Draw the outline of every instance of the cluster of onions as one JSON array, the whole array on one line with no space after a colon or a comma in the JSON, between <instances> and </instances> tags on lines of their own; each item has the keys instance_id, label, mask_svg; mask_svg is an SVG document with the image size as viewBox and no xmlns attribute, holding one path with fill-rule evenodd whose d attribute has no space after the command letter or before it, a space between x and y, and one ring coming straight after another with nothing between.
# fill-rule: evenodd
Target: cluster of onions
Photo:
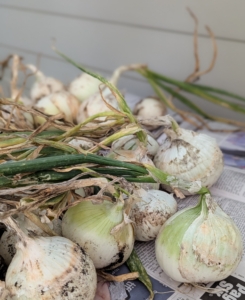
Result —
<instances>
[{"instance_id":1,"label":"cluster of onions","mask_svg":"<svg viewBox=\"0 0 245 300\"><path fill-rule=\"evenodd\" d=\"M132 198L125 199L119 198L108 201L108 196L100 203L93 195L89 201L83 201L67 210L62 220L62 237L46 237L40 236L38 231L23 218L19 218L18 226L13 220L2 221L16 233L16 252L8 268L4 287L1 292L9 299L40 299L45 295L46 299L94 299L96 287L96 274L95 269L112 269L118 267L126 261L132 252L135 240L146 241L156 239L155 244L156 257L160 266L168 276L177 281L191 283L206 283L211 281L224 279L233 272L241 260L243 249L241 234L232 220L226 215L209 194L202 195L197 205L177 212L177 204L172 195L162 191L138 189L132 193ZM22 227L20 220L29 226Z\"/></svg>"},{"instance_id":2,"label":"cluster of onions","mask_svg":"<svg viewBox=\"0 0 245 300\"><path fill-rule=\"evenodd\" d=\"M147 145L143 145L135 135L124 136L112 143L108 157L121 161L130 162L156 167L168 174L166 184L160 186L166 191L159 191L160 183L136 183L129 192L119 196L115 193L109 196L104 194L98 203L97 195L89 195L88 200L81 190L77 196L79 203L68 208L62 219L62 232L58 232L59 237L48 237L26 219L19 216L14 220L8 219L2 221L10 228L2 236L0 246L5 254L1 254L9 266L6 277L7 299L94 299L96 284L96 269L113 269L124 263L129 257L133 249L135 240L142 241L156 240L156 255L159 265L172 279L183 282L197 283L223 279L232 273L240 261L242 253L242 240L238 229L229 217L218 207L209 194L202 195L200 202L194 207L177 212L177 204L171 192L178 190L173 178L178 178L184 181L200 183L200 187L210 187L217 181L223 169L223 159L222 154L215 140L209 136L181 128L170 117L166 116L169 125L165 129L166 138L161 146L149 133L147 137ZM36 109L50 116L62 113L65 121L71 124L84 122L88 118L103 111L109 111L111 107L118 109L118 102L108 87L100 86L100 81L85 73L70 83L68 88L54 78L46 77L32 65L27 66L35 73L37 80L31 90L30 95ZM136 105L134 112L140 119L162 117L167 111L158 99L147 97ZM85 139L68 137L66 143L80 150L88 150L94 146L93 142ZM38 126L44 123L45 119L39 116L34 116L34 125ZM187 195L191 193L181 188L180 193ZM147 129L151 130L156 127L152 124ZM96 120L105 121L101 117Z\"/></svg>"},{"instance_id":3,"label":"cluster of onions","mask_svg":"<svg viewBox=\"0 0 245 300\"><path fill-rule=\"evenodd\" d=\"M148 186L143 186L145 190L138 190L134 193L134 197L139 200L132 206L130 217L135 229L135 239L141 241L148 241L156 238L155 249L157 260L163 271L173 279L177 281L196 284L209 282L226 278L235 270L241 260L243 249L242 239L239 230L232 220L221 209L208 193L202 195L201 199L195 207L187 208L176 213L177 209L176 201L171 195ZM169 174L169 183L174 175L183 180L200 182L200 186L209 188L217 181L223 171L223 155L216 141L207 135L180 128L169 116L171 126L165 129L166 138L155 154L153 161L156 167ZM125 161L137 161L146 162L138 142L126 137L125 142L119 140L113 143L110 157ZM169 192L179 187L173 184L163 184L162 188ZM183 189L179 191L186 195L193 194Z\"/></svg>"},{"instance_id":4,"label":"cluster of onions","mask_svg":"<svg viewBox=\"0 0 245 300\"><path fill-rule=\"evenodd\" d=\"M94 299L97 282L95 269L113 269L121 265L129 258L134 246L135 239L144 241L154 239L159 231L161 226L176 210L176 202L172 196L162 191L148 190L138 190L132 194L133 206L130 201L131 197L125 200L122 196L118 198L113 197L109 200L108 195L98 203L97 197L90 196L88 201L84 201L85 194L80 194L81 203L68 208L62 219L62 232L54 228L59 236L49 237L38 227L23 215L19 215L15 220L9 219L1 221L9 228L0 239L0 252L9 266L7 272L4 286L0 293L6 295L6 299L45 299L70 299ZM139 214L143 217L140 225ZM149 225L152 227L150 232Z\"/></svg>"},{"instance_id":5,"label":"cluster of onions","mask_svg":"<svg viewBox=\"0 0 245 300\"><path fill-rule=\"evenodd\" d=\"M110 111L110 105L118 110L118 103L115 97L109 88L101 86L101 81L84 72L77 78L70 82L71 83L67 87L60 81L52 77L45 76L36 66L29 64L25 66L32 71L36 79L30 90L30 98L23 97L19 99L19 103L20 103L27 107L33 107L39 111L44 113L49 116L51 116L62 113L64 116L64 120L74 124L82 122L92 115L106 111ZM34 120L32 115L25 112L22 116L15 116L19 119L27 116L27 120L32 126L31 128L39 126L45 122L45 118L35 115ZM12 109L6 106L5 111ZM100 118L99 120L104 120L104 118ZM4 114L3 119L6 119Z\"/></svg>"},{"instance_id":6,"label":"cluster of onions","mask_svg":"<svg viewBox=\"0 0 245 300\"><path fill-rule=\"evenodd\" d=\"M32 71L35 76L36 80L32 86L30 90L29 98L21 96L16 93L11 95L12 100L17 98L17 103L23 105L28 108L34 108L39 111L49 116L63 113L64 117L64 120L73 123L75 122L79 105L78 99L66 90L66 88L63 83L56 79L51 77L47 77L39 70L33 65L30 64L25 66ZM23 118L30 128L34 128L44 123L46 119L42 117L37 115L33 115L27 112L23 112L15 108L14 110L14 116L16 121L18 125ZM4 110L11 111L11 106L5 106ZM6 114L2 117L6 118ZM17 126L21 128L23 126Z\"/></svg>"},{"instance_id":7,"label":"cluster of onions","mask_svg":"<svg viewBox=\"0 0 245 300\"><path fill-rule=\"evenodd\" d=\"M160 229L167 219L175 213L177 209L177 203L173 196L163 191L155 190L145 190L141 188L136 188L130 196L123 196L109 200L108 197L98 204L96 196L91 196L89 201L83 201L67 210L62 220L62 235L78 244L88 253L97 269L112 269L117 267L124 263L132 252L135 240L142 241L149 241L155 239Z\"/></svg>"}]
</instances>

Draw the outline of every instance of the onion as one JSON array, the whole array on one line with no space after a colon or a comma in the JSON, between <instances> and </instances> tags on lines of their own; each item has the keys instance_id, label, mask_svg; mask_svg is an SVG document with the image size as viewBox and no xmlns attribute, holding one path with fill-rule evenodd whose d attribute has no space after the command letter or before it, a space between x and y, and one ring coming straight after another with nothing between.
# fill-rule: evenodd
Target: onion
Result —
<instances>
[{"instance_id":1,"label":"onion","mask_svg":"<svg viewBox=\"0 0 245 300\"><path fill-rule=\"evenodd\" d=\"M55 115L61 113L65 114L64 115L64 119L72 123L75 119L76 115L79 105L78 100L72 95L67 92L64 91L62 92L53 93L41 99L35 104L35 108L40 111L48 115ZM40 125L44 123L45 119L44 118L39 116L34 117L36 125Z\"/></svg>"},{"instance_id":2,"label":"onion","mask_svg":"<svg viewBox=\"0 0 245 300\"><path fill-rule=\"evenodd\" d=\"M17 234L12 230L11 229L7 229L2 235L0 241L0 254L3 258L6 264L9 265L12 259L16 252L15 245L18 240ZM31 221L23 215L21 213L15 220L22 231L27 234L31 232L38 236L49 236L46 233ZM54 229L57 234L61 234L61 220L57 219L56 219L49 223L48 224L50 228L54 227Z\"/></svg>"},{"instance_id":3,"label":"onion","mask_svg":"<svg viewBox=\"0 0 245 300\"><path fill-rule=\"evenodd\" d=\"M200 133L198 133L178 127L175 131L172 129L165 130L168 136L160 147L154 159L156 167L171 175L177 176L181 179L191 182L196 181L201 181L202 186L209 187L213 185L217 181L223 170L223 155L215 139L207 135ZM166 190L169 190L169 186L163 185ZM182 192L188 196L188 192L183 190Z\"/></svg>"},{"instance_id":4,"label":"onion","mask_svg":"<svg viewBox=\"0 0 245 300\"><path fill-rule=\"evenodd\" d=\"M88 118L98 113L100 113L106 111L110 111L110 108L106 105L101 96L100 92L98 92L90 97L83 101L79 108L79 110L77 116L77 123L83 122L84 121ZM115 97L111 92L109 88L106 87L103 91L102 94L105 101L111 106L117 109L118 109L118 103ZM100 117L96 119L101 121L105 120L105 117Z\"/></svg>"},{"instance_id":5,"label":"onion","mask_svg":"<svg viewBox=\"0 0 245 300\"><path fill-rule=\"evenodd\" d=\"M135 191L134 196L139 200L132 206L130 214L130 218L134 223L135 232L135 236L136 240L143 241L148 241L156 238L159 231L162 226L168 218L174 214L177 210L177 205L176 201L173 196L163 191L155 190L150 190L146 191L142 189Z\"/></svg>"},{"instance_id":6,"label":"onion","mask_svg":"<svg viewBox=\"0 0 245 300\"><path fill-rule=\"evenodd\" d=\"M96 268L99 269L103 268L112 269L122 264L127 260L133 249L134 243L134 234L132 225L125 219L124 206L124 202L113 203L105 200L100 204L94 204L90 201L82 201L77 205L68 209L63 218L62 223L62 235L77 243L87 252L93 261Z\"/></svg>"},{"instance_id":7,"label":"onion","mask_svg":"<svg viewBox=\"0 0 245 300\"><path fill-rule=\"evenodd\" d=\"M146 97L148 98L143 98L141 101L136 104L133 110L133 113L137 116L139 120L145 119L156 118L160 117L166 114L167 110L165 105L164 104L160 99L153 97ZM158 127L159 126L148 125L144 127L148 128L146 129L152 130Z\"/></svg>"},{"instance_id":8,"label":"onion","mask_svg":"<svg viewBox=\"0 0 245 300\"><path fill-rule=\"evenodd\" d=\"M17 251L7 270L6 279L6 288L10 294L9 299L41 300L46 299L52 299L56 300L67 299L79 299L93 300L95 295L97 279L95 268L90 258L78 245L63 237L28 237L18 228L14 222L10 219L3 222L16 231L19 239L16 245Z\"/></svg>"},{"instance_id":9,"label":"onion","mask_svg":"<svg viewBox=\"0 0 245 300\"><path fill-rule=\"evenodd\" d=\"M82 73L80 76L72 81L69 86L68 91L75 96L78 100L82 102L88 98L92 95L99 92L99 85L102 83L99 80L86 73Z\"/></svg>"},{"instance_id":10,"label":"onion","mask_svg":"<svg viewBox=\"0 0 245 300\"><path fill-rule=\"evenodd\" d=\"M155 245L156 257L160 266L167 275L173 279L180 282L197 283L206 283L214 281L219 281L229 276L237 267L242 257L243 249L243 244L241 235L237 227L230 217L222 211L222 210L212 198L210 194L206 194L201 196L199 203L194 207L184 209L178 212L168 219L161 229L157 237Z\"/></svg>"}]
</instances>

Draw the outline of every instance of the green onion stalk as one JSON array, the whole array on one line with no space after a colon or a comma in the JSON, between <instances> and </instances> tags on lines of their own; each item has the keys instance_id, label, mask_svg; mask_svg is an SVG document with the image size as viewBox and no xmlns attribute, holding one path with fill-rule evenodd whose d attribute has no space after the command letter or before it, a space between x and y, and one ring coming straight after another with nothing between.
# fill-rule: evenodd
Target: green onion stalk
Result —
<instances>
[{"instance_id":1,"label":"green onion stalk","mask_svg":"<svg viewBox=\"0 0 245 300\"><path fill-rule=\"evenodd\" d=\"M0 165L0 186L4 186L8 183L18 187L18 179L17 181L14 175L30 173L33 175L28 174L29 178L35 178L39 181L47 181L47 177L51 181L55 182L69 179L76 175L80 174L79 171L64 173L51 170L55 168L64 168L70 166L79 165L82 170L82 164L95 164L95 167L91 169L91 172L96 170L97 173L123 177L127 178L131 181L136 182L159 182L164 184L171 185L175 188L183 189L189 191L202 193L207 190L201 187L199 182L189 182L182 180L175 176L171 176L149 164L131 163L116 160L111 158L103 157L93 154L87 153L89 154L74 154L60 155L35 159L26 161L27 160L12 162L7 162ZM100 170L100 166L113 167L119 168L118 169L108 168L103 168ZM20 184L23 185L23 183L20 179ZM26 177L22 177L24 180Z\"/></svg>"},{"instance_id":2,"label":"green onion stalk","mask_svg":"<svg viewBox=\"0 0 245 300\"><path fill-rule=\"evenodd\" d=\"M243 129L245 128L245 123L216 116L209 115L205 111L201 109L192 101L185 96L183 96L179 91L183 91L189 94L193 95L229 110L234 111L238 113L245 114L245 98L239 95L220 89L213 87L207 86L203 86L199 84L176 80L166 76L158 73L146 68L140 68L135 70L144 77L150 84L157 95L165 104L168 107L178 113L182 112L178 109L177 109L170 99L166 96L164 92L166 92L176 98L186 106L192 111L203 118L233 125L240 127ZM222 97L224 96L229 97L232 101L227 100ZM239 101L239 103L235 102Z\"/></svg>"}]
</instances>

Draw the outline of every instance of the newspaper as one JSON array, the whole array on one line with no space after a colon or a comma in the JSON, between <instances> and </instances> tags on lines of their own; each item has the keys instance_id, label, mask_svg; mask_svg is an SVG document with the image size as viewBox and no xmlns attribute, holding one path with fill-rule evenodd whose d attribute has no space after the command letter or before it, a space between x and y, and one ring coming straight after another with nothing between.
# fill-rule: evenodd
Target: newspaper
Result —
<instances>
[{"instance_id":1,"label":"newspaper","mask_svg":"<svg viewBox=\"0 0 245 300\"><path fill-rule=\"evenodd\" d=\"M245 132L243 131L235 131L237 129L233 126L217 122L209 121L211 122L208 122L209 127L214 129L217 130L227 130L223 132L219 132L211 131L207 129L198 130L198 132L202 132L208 134L216 139L221 149L225 152L230 153L236 155L244 155L245 153ZM233 130L234 132L228 132L229 130Z\"/></svg>"},{"instance_id":2,"label":"newspaper","mask_svg":"<svg viewBox=\"0 0 245 300\"><path fill-rule=\"evenodd\" d=\"M245 300L245 255L243 254L242 260L233 274L224 280L207 284L204 288L195 288L173 280L165 274L158 264L155 255L155 240L148 242L135 242L135 249L145 268L152 282L155 300L216 300L220 299L237 300ZM200 130L185 122L182 122L181 127L205 133L215 138L224 154L225 167L219 179L214 186L210 189L213 196L220 206L234 221L238 227L242 235L244 247L245 250L245 224L244 220L245 212L245 132L215 132L204 129ZM149 299L149 293L145 286L138 280L124 282L124 285L116 283L111 283L109 288L111 292L111 300L145 300ZM176 199L178 203L178 211L188 206L193 206L197 204L198 196L189 196L183 200ZM233 127L215 122L210 122L209 126L220 130L233 129ZM124 274L130 271L125 264L111 272L115 275ZM216 293L210 293L208 288L216 289ZM163 134L158 140L160 143L165 138Z\"/></svg>"}]
</instances>

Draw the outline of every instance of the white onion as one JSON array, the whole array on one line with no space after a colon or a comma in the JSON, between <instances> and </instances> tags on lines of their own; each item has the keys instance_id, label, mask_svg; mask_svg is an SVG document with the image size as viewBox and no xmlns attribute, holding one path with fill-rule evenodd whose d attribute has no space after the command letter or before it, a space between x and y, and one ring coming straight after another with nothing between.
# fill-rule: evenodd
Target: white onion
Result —
<instances>
[{"instance_id":1,"label":"white onion","mask_svg":"<svg viewBox=\"0 0 245 300\"><path fill-rule=\"evenodd\" d=\"M6 276L6 288L10 294L9 299L41 300L48 299L60 300L65 299L93 300L95 295L97 282L96 277L96 272L93 263L89 257L78 245L63 237L45 237L31 238L22 236L16 245L17 251L11 263L8 268Z\"/></svg>"},{"instance_id":2,"label":"white onion","mask_svg":"<svg viewBox=\"0 0 245 300\"><path fill-rule=\"evenodd\" d=\"M195 283L205 283L222 280L229 276L237 267L242 257L243 249L243 243L241 235L237 227L230 217L222 211L222 209L214 202L209 194L202 196L200 202L194 207L184 209L178 212L168 219L162 227L157 237L155 245L156 255L157 260L160 266L167 275L173 279L180 282Z\"/></svg>"},{"instance_id":3,"label":"white onion","mask_svg":"<svg viewBox=\"0 0 245 300\"><path fill-rule=\"evenodd\" d=\"M88 98L92 95L98 92L99 92L99 87L101 83L98 79L86 73L82 73L82 74L71 82L69 86L68 91L75 96L78 100L82 102Z\"/></svg>"},{"instance_id":4,"label":"white onion","mask_svg":"<svg viewBox=\"0 0 245 300\"><path fill-rule=\"evenodd\" d=\"M175 130L165 130L168 136L160 147L154 159L154 162L157 168L171 175L177 176L181 179L191 182L196 181L201 181L202 186L209 187L213 185L217 181L223 170L223 155L215 139L207 135L183 129L179 127ZM169 186L164 186L165 189L169 190ZM190 194L183 190L183 194Z\"/></svg>"},{"instance_id":5,"label":"white onion","mask_svg":"<svg viewBox=\"0 0 245 300\"><path fill-rule=\"evenodd\" d=\"M77 123L83 122L84 121L88 118L98 113L104 112L107 111L111 111L109 107L108 108L101 96L100 92L97 93L91 96L82 102L79 108L79 110L77 114ZM103 91L102 94L105 101L111 106L117 109L118 109L118 103L115 97L111 92L109 88L106 87ZM97 118L97 120L101 120L101 121L105 120L105 117L99 117L101 118Z\"/></svg>"},{"instance_id":6,"label":"white onion","mask_svg":"<svg viewBox=\"0 0 245 300\"><path fill-rule=\"evenodd\" d=\"M48 115L55 115L61 113L65 114L64 115L64 119L72 123L75 119L79 105L79 103L77 99L72 95L67 92L64 91L62 92L53 93L41 99L35 104L35 108L40 111ZM37 125L43 124L45 121L44 117L36 116L34 118Z\"/></svg>"},{"instance_id":7,"label":"white onion","mask_svg":"<svg viewBox=\"0 0 245 300\"><path fill-rule=\"evenodd\" d=\"M12 259L16 252L15 245L18 240L18 238L15 232L10 229L7 229L2 235L0 241L0 254L3 258L7 266L8 265L9 265ZM21 213L15 220L22 231L27 234L30 232L34 233L38 236L49 236L46 233L31 221L23 215ZM62 220L56 219L49 223L48 222L48 226L52 229L54 226L54 230L57 234L61 234L61 221Z\"/></svg>"},{"instance_id":8,"label":"white onion","mask_svg":"<svg viewBox=\"0 0 245 300\"><path fill-rule=\"evenodd\" d=\"M177 203L173 196L163 191L155 190L150 190L146 191L141 189L134 193L134 197L135 197L139 200L132 206L130 214L130 218L133 222L135 230L135 236L136 240L143 241L148 241L156 238L159 231L162 226L168 218L174 214L177 210Z\"/></svg>"},{"instance_id":9,"label":"white onion","mask_svg":"<svg viewBox=\"0 0 245 300\"><path fill-rule=\"evenodd\" d=\"M135 106L133 110L133 113L137 116L139 120L143 119L157 118L162 116L166 114L167 109L163 102L159 99L154 97L146 97L139 101ZM147 125L147 129L152 130L159 126Z\"/></svg>"},{"instance_id":10,"label":"white onion","mask_svg":"<svg viewBox=\"0 0 245 300\"><path fill-rule=\"evenodd\" d=\"M96 268L101 269L101 268L112 269L124 263L128 258L132 251L134 244L134 239L133 228L131 224L126 222L124 218L124 204L121 202L113 203L105 200L100 204L94 204L90 201L82 201L77 205L68 209L63 218L62 223L62 235L79 244L89 255L93 261Z\"/></svg>"}]
</instances>

